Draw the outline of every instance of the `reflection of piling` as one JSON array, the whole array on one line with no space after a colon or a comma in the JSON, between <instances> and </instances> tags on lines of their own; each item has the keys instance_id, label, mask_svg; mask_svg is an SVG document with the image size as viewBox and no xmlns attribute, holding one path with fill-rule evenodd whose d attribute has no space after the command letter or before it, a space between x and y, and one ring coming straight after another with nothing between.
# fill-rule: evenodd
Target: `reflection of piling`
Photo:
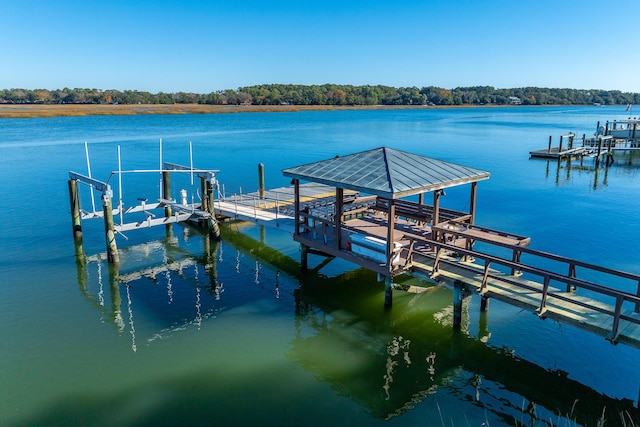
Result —
<instances>
[{"instance_id":1,"label":"reflection of piling","mask_svg":"<svg viewBox=\"0 0 640 427\"><path fill-rule=\"evenodd\" d=\"M88 278L87 269L87 263L82 244L82 239L75 239L74 243L75 247L75 256L77 272L78 279L78 283L85 294L87 292L87 282Z\"/></svg>"},{"instance_id":2,"label":"reflection of piling","mask_svg":"<svg viewBox=\"0 0 640 427\"><path fill-rule=\"evenodd\" d=\"M209 276L211 285L211 289L215 291L215 289L218 284L217 278L218 274L217 269L217 262L216 255L219 249L220 245L219 240L214 239L208 234L204 236L205 268Z\"/></svg>"},{"instance_id":3,"label":"reflection of piling","mask_svg":"<svg viewBox=\"0 0 640 427\"><path fill-rule=\"evenodd\" d=\"M457 329L461 328L462 318L462 304L463 300L464 284L460 281L456 280L454 283L453 296L453 327Z\"/></svg>"},{"instance_id":4,"label":"reflection of piling","mask_svg":"<svg viewBox=\"0 0 640 427\"><path fill-rule=\"evenodd\" d=\"M119 257L115 237L115 231L113 219L112 204L112 200L111 196L107 194L103 194L102 198L103 200L103 207L107 253L108 262L112 264L119 264Z\"/></svg>"},{"instance_id":5,"label":"reflection of piling","mask_svg":"<svg viewBox=\"0 0 640 427\"><path fill-rule=\"evenodd\" d=\"M120 285L119 278L119 274L117 266L109 265L108 270L110 290L112 312L114 323L118 328L121 332L124 328L124 322L122 318L121 305Z\"/></svg>"},{"instance_id":6,"label":"reflection of piling","mask_svg":"<svg viewBox=\"0 0 640 427\"><path fill-rule=\"evenodd\" d=\"M385 276L385 294L384 307L388 309L392 307L393 287L392 278L388 276Z\"/></svg>"},{"instance_id":7,"label":"reflection of piling","mask_svg":"<svg viewBox=\"0 0 640 427\"><path fill-rule=\"evenodd\" d=\"M72 222L73 232L74 238L78 239L82 237L81 215L80 210L80 205L78 189L78 184L76 180L71 179L68 182L70 202Z\"/></svg>"}]
</instances>

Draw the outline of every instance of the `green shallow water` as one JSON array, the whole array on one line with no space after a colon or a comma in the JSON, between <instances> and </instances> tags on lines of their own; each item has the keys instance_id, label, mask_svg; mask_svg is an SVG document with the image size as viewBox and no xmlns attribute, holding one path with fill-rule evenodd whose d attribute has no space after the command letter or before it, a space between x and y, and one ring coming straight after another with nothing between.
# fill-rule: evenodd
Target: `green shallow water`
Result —
<instances>
[{"instance_id":1,"label":"green shallow water","mask_svg":"<svg viewBox=\"0 0 640 427\"><path fill-rule=\"evenodd\" d=\"M254 188L255 165L265 163L268 187L287 185L279 169L332 156L385 145L492 171L492 178L479 186L477 223L532 236L532 247L638 273L637 240L640 236L637 214L640 205L635 156L617 157L618 163L607 171L527 159L529 150L545 147L549 134L595 129L595 121L619 114L615 109L466 109L453 111L329 112L205 116L97 117L0 121L0 165L4 184L0 188L3 212L0 218L0 315L3 343L0 353L0 424L5 425L378 425L596 425L604 407L611 426L619 422L618 410L625 410L638 426L637 400L640 381L638 350L622 345L614 346L599 337L493 301L488 313L481 315L476 296L466 302L461 332L452 330L452 291L416 277L401 278L405 283L430 287L421 295L395 291L392 311L383 310L384 287L373 274L337 259L306 275L298 274L299 251L288 233L237 224L224 227L221 243L210 242L196 228L173 226L169 235L161 228L127 234L128 241L119 237L122 275L174 261L187 261L183 269L116 285L104 259L78 263L74 255L66 183L68 170L85 171L84 142L88 140L94 176L106 177L116 168L116 145L122 146L124 168L156 168L159 137L163 138L165 160L188 164L188 141L193 141L195 165L221 169L220 180L230 187ZM102 223L83 223L85 250L90 256L104 252ZM125 184L124 203L132 203L158 181L154 178ZM454 188L445 199L445 208L465 208ZM84 209L91 205L88 192L82 194ZM311 255L312 266L319 266L323 259Z\"/></svg>"}]
</instances>

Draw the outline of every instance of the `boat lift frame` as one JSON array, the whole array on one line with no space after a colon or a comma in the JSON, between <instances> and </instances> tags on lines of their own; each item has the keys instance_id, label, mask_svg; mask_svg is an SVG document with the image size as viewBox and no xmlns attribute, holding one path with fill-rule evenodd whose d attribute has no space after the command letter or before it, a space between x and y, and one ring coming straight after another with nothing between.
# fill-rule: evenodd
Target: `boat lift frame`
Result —
<instances>
[{"instance_id":1,"label":"boat lift frame","mask_svg":"<svg viewBox=\"0 0 640 427\"><path fill-rule=\"evenodd\" d=\"M82 219L104 218L107 257L109 263L118 264L119 259L115 235L119 234L125 238L124 232L161 225L166 225L191 220L206 224L211 235L216 238L221 237L214 211L214 191L217 187L217 175L220 170L198 169L193 168L191 143L189 143L190 155L190 167L162 161L162 142L160 139L160 168L156 170L121 170L120 146L118 146L118 170L110 173L118 176L119 200L116 209L113 208L113 191L110 184L92 177L87 144L85 142L88 176L71 170L68 182L73 234L76 241L76 256L84 256L82 245ZM161 173L159 201L147 204L148 198L138 198L140 204L125 209L122 200L123 189L121 176L126 173ZM182 204L171 198L170 189L170 173L190 173L192 187L195 177L200 178L201 192L201 203L195 203L193 193L191 203L187 202L187 190L181 190ZM92 211L88 212L81 210L78 183L90 186L92 205ZM147 216L144 220L125 222L123 215L142 212ZM95 210L94 189L101 193L102 211ZM151 211L164 208L164 217L158 217ZM120 216L120 224L114 223L114 216Z\"/></svg>"}]
</instances>

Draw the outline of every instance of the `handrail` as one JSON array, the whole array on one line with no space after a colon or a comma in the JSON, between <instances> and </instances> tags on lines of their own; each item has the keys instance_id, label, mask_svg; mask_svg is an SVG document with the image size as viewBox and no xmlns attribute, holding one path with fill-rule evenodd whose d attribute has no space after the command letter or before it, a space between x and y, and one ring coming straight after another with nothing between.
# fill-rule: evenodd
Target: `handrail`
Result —
<instances>
[{"instance_id":1,"label":"handrail","mask_svg":"<svg viewBox=\"0 0 640 427\"><path fill-rule=\"evenodd\" d=\"M474 236L473 239L520 252L567 264L574 273L575 275L575 267L582 267L591 270L615 276L640 282L640 274L631 273L607 267L600 266L554 254L525 247L490 240ZM463 232L447 229L445 230L440 230L461 237L465 237Z\"/></svg>"},{"instance_id":2,"label":"handrail","mask_svg":"<svg viewBox=\"0 0 640 427\"><path fill-rule=\"evenodd\" d=\"M613 319L611 334L611 339L615 340L618 334L619 321L622 319L633 323L640 324L640 317L632 317L622 314L622 306L625 301L634 304L636 308L640 305L640 295L612 288L561 274L515 262L495 256L460 248L441 242L428 241L436 251L433 272L437 273L441 259L440 251L453 251L481 259L485 261L483 280L480 287L481 293L486 290L488 277L525 289L540 293L541 299L539 314L542 315L546 310L547 298L552 297L605 314L611 315ZM560 294L548 291L551 279L587 289L595 293L615 298L614 310L609 310L577 300L572 299ZM489 267L491 263L526 272L543 277L543 287L542 291L536 288L506 277L489 274ZM477 269L463 264L455 264L460 268L469 271L477 272Z\"/></svg>"}]
</instances>

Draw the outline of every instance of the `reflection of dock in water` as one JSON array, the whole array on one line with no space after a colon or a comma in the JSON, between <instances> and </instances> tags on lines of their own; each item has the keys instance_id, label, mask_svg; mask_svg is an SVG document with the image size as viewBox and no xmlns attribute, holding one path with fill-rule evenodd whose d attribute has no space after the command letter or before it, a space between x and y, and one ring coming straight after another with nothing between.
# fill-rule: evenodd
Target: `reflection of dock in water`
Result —
<instances>
[{"instance_id":1,"label":"reflection of dock in water","mask_svg":"<svg viewBox=\"0 0 640 427\"><path fill-rule=\"evenodd\" d=\"M405 293L396 299L397 310L382 312L361 301L377 301L383 292L382 287L370 285L375 276L364 268L329 279L312 270L301 276L298 288L287 287L281 296L288 300L299 334L294 337L286 356L379 419L394 418L409 410L419 402L429 402L440 390L449 390L453 383L460 396L505 419L528 419L528 412L508 404L494 386L521 396L523 401L532 402L552 413L571 414L573 419L592 426L602 414L603 405L612 416L623 410L636 417L633 402L608 397L568 377L565 373L548 369L514 356L508 349L491 347L491 325L488 313L481 313L478 325L470 325L469 299L463 303L461 328L458 332L451 327L453 321L452 290L444 286L428 287L418 294ZM131 262L142 266L141 257L148 262L146 267L116 275L111 292L101 297L104 317L119 317L118 331L130 340L133 351L152 351L155 341L168 339L188 329L199 328L221 316L235 316L229 310L244 301L231 299L213 269L236 269L248 277L267 274L256 267L259 262L265 262L284 272L296 272L297 261L275 253L264 244L233 231L234 225L222 226L223 242L216 242L204 234L193 233L189 240L202 241L202 253L189 252L171 236L164 240L122 249L123 269ZM99 291L94 273L99 267L106 273L109 267L104 256L90 258L83 292L91 301ZM416 276L402 283L416 287L430 286ZM274 277L257 279L273 287ZM110 298L115 300L112 311L105 308ZM478 330L477 336L469 336L470 329ZM222 289L218 293L211 287L215 284ZM276 296L277 288L266 290ZM531 387L544 382L545 388ZM157 328L149 330L149 324Z\"/></svg>"}]
</instances>

